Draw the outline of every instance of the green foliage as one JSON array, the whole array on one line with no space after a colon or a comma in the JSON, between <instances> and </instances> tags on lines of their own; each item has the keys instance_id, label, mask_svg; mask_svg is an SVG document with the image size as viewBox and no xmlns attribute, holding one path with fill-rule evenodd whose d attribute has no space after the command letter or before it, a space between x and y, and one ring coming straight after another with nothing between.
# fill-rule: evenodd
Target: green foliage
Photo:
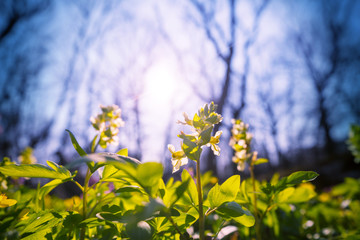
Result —
<instances>
[{"instance_id":1,"label":"green foliage","mask_svg":"<svg viewBox=\"0 0 360 240\"><path fill-rule=\"evenodd\" d=\"M29 164L15 165L15 164L4 166L0 166L0 172L6 176L17 177L40 178L65 179L67 179L73 177L70 171L64 167L60 166L53 162L47 161L48 167L44 165L38 164Z\"/></svg>"},{"instance_id":2,"label":"green foliage","mask_svg":"<svg viewBox=\"0 0 360 240\"><path fill-rule=\"evenodd\" d=\"M0 164L0 181L1 185L0 210L0 239L7 239L178 239L205 238L205 234L215 239L253 239L255 235L257 239L315 239L319 237L338 239L356 239L360 234L358 228L360 224L360 180L348 178L345 183L334 186L330 192L316 194L313 184L308 183L318 177L317 173L310 171L300 171L280 178L276 173L270 181L257 181L253 173L254 166L265 163L267 159L257 158L257 153L249 150L251 134L247 133L248 126L234 120L237 128L242 127L242 132L236 131L237 136L233 145L239 153L246 149L243 159L248 164L251 174L251 178L241 180L239 175L233 175L222 183L217 183L217 179L208 172L200 175L200 155L204 146L210 146L216 155L220 153L219 143L221 132L212 134L214 124L218 124L223 118L216 112L216 104L210 103L201 108L191 120L185 113L183 124L191 126L195 131L191 134L179 133L182 140L181 150L175 151L174 146L169 146L175 171L187 163L187 159L193 160L197 163L196 177L191 176L192 171L183 170L180 182L170 178L165 184L163 180L163 165L155 162L141 163L137 160L128 156L127 149L121 149L116 153L94 153L97 145L106 146L115 140L116 127L122 126L119 109L115 107L102 107L103 113L92 119L92 124L100 133L93 138L90 153L86 153L71 132L67 130L74 148L80 156L67 166L61 166L48 160L47 165L37 164L16 164L6 157ZM78 196L63 200L49 194L54 188L66 182L71 182L82 191L82 199ZM37 189L31 189L19 184L25 178L47 178L52 180ZM83 166L88 168L84 183L77 182L75 178L77 172L71 170ZM99 178L94 184L89 185L90 178L98 173ZM112 135L108 138L104 135L109 128ZM241 164L241 170L246 166Z\"/></svg>"},{"instance_id":3,"label":"green foliage","mask_svg":"<svg viewBox=\"0 0 360 240\"><path fill-rule=\"evenodd\" d=\"M229 178L222 184L220 186L216 183L214 187L209 191L208 196L209 201L211 209L212 208L216 208L223 204L223 203L230 202L234 201L240 188L240 177L239 175L235 175Z\"/></svg>"}]
</instances>

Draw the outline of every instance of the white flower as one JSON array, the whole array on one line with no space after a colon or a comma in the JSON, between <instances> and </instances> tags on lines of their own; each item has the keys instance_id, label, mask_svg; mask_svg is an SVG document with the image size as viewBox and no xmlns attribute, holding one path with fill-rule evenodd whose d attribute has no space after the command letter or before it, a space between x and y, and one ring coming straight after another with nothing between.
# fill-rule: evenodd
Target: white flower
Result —
<instances>
[{"instance_id":1,"label":"white flower","mask_svg":"<svg viewBox=\"0 0 360 240\"><path fill-rule=\"evenodd\" d=\"M168 148L172 155L172 159L171 159L173 167L173 169L172 173L173 173L179 170L181 166L186 165L188 162L188 160L185 154L182 150L178 151L175 151L175 147L169 143Z\"/></svg>"},{"instance_id":2,"label":"white flower","mask_svg":"<svg viewBox=\"0 0 360 240\"><path fill-rule=\"evenodd\" d=\"M240 151L235 153L235 156L240 159L245 159L246 157L246 150L242 150Z\"/></svg>"},{"instance_id":3,"label":"white flower","mask_svg":"<svg viewBox=\"0 0 360 240\"><path fill-rule=\"evenodd\" d=\"M213 151L215 155L219 156L220 154L220 148L217 144L220 142L220 138L222 134L222 131L217 131L214 137L211 137L210 142L206 145L209 146L210 144L212 151Z\"/></svg>"},{"instance_id":4,"label":"white flower","mask_svg":"<svg viewBox=\"0 0 360 240\"><path fill-rule=\"evenodd\" d=\"M193 123L192 120L191 120L186 112L183 112L183 114L185 122L178 120L177 123L180 124L184 125L188 125L192 126Z\"/></svg>"}]
</instances>

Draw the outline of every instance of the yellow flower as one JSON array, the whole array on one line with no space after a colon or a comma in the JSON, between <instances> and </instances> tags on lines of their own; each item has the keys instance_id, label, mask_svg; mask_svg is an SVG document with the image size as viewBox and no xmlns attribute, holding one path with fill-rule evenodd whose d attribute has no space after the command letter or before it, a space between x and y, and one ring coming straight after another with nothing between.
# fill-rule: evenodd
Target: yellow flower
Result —
<instances>
[{"instance_id":1,"label":"yellow flower","mask_svg":"<svg viewBox=\"0 0 360 240\"><path fill-rule=\"evenodd\" d=\"M324 192L320 194L318 198L319 200L319 201L323 202L327 202L328 201L331 199L331 195L328 193Z\"/></svg>"},{"instance_id":2,"label":"yellow flower","mask_svg":"<svg viewBox=\"0 0 360 240\"><path fill-rule=\"evenodd\" d=\"M169 143L168 148L172 155L172 159L171 159L173 167L173 169L172 173L173 173L179 170L181 166L186 165L188 162L188 160L184 152L185 151L179 150L181 151L175 151L175 147Z\"/></svg>"},{"instance_id":3,"label":"yellow flower","mask_svg":"<svg viewBox=\"0 0 360 240\"><path fill-rule=\"evenodd\" d=\"M7 199L7 196L5 194L1 194L0 197L0 208L3 208L15 205L18 202L14 199Z\"/></svg>"}]
</instances>

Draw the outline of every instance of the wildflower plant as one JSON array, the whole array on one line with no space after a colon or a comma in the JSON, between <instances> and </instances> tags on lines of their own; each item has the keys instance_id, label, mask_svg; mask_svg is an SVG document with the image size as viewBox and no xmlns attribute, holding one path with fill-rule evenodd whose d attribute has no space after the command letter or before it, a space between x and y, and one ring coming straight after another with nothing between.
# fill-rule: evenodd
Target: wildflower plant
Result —
<instances>
[{"instance_id":1,"label":"wildflower plant","mask_svg":"<svg viewBox=\"0 0 360 240\"><path fill-rule=\"evenodd\" d=\"M30 147L26 147L21 153L18 159L21 164L33 164L37 162L37 160L35 156L33 154L33 149Z\"/></svg>"},{"instance_id":2,"label":"wildflower plant","mask_svg":"<svg viewBox=\"0 0 360 240\"><path fill-rule=\"evenodd\" d=\"M178 137L182 140L178 150L172 145L168 144L174 173L191 160L196 162L196 179L185 169L181 172L181 181L175 181L172 177L165 183L162 178L164 169L161 163L151 162L141 163L137 160L127 156L127 149L122 149L115 153L96 153L97 146L105 148L111 144L117 146L119 129L124 123L121 117L121 110L116 106L101 106L101 113L91 118L91 123L97 132L92 141L89 154L82 148L71 131L67 130L74 148L80 156L65 167L48 160L46 165L33 163L30 150L26 150L20 160L24 164L16 164L6 157L0 164L1 193L0 198L0 238L13 239L126 239L144 240L151 239L161 240L170 239L177 240L204 239L208 236L215 240L229 233L228 229L235 229L229 234L237 234L242 239L261 238L264 233L271 232L275 239L281 239L281 229L278 225L280 218L276 211L280 210L289 211L290 206L307 201L316 195L314 190L303 184L316 178L317 174L310 171L301 171L282 178L275 175L270 182L258 182L254 176L254 166L267 160L257 158L257 152L252 152L250 148L252 136L248 131L248 126L239 120L234 120L231 143L235 153L233 161L237 163L239 170L244 170L247 162L251 173L251 178L240 181L240 175L232 175L222 183L216 183L210 173L201 174L200 161L203 149L208 146L216 156L220 154L219 144L222 131L213 133L214 126L222 121L222 116L216 112L216 106L213 102L205 105L191 118L184 112L184 120L177 123L190 127L191 132L187 133L181 131ZM57 199L48 193L64 182L71 182L81 190L82 194L63 201ZM14 187L10 178L22 178L48 178L52 180L42 186L38 185L37 189L26 190L21 186ZM82 164L88 166L83 184L76 180L77 171L70 170ZM100 168L102 170L98 180L90 185L90 179Z\"/></svg>"},{"instance_id":3,"label":"wildflower plant","mask_svg":"<svg viewBox=\"0 0 360 240\"><path fill-rule=\"evenodd\" d=\"M181 146L181 150L175 152L175 147L169 143L168 148L172 155L173 173L179 170L179 167L187 164L187 158L198 162L203 148L205 146L211 147L211 148L215 155L220 155L220 149L218 145L219 141L222 131L218 131L213 137L212 132L215 124L219 124L222 120L222 116L216 112L216 106L213 102L209 104L206 104L197 112L191 120L187 114L188 113L183 112L184 121L178 121L177 124L187 125L191 127L192 132L186 135L182 130L178 136L178 137L182 139Z\"/></svg>"},{"instance_id":4,"label":"wildflower plant","mask_svg":"<svg viewBox=\"0 0 360 240\"><path fill-rule=\"evenodd\" d=\"M210 146L215 155L220 155L220 149L218 145L222 131L216 132L215 136L212 136L214 125L220 123L222 120L222 116L215 111L217 107L212 101L210 104L206 104L197 112L191 120L186 113L183 113L184 121L178 121L179 124L186 125L192 127L192 133L186 135L182 130L178 136L178 137L182 139L180 151L175 151L174 145L168 145L169 151L171 152L172 156L173 173L179 170L180 166L187 164L187 158L196 161L196 174L198 198L199 226L200 239L204 239L204 224L203 201L200 167L200 158L203 146Z\"/></svg>"},{"instance_id":5,"label":"wildflower plant","mask_svg":"<svg viewBox=\"0 0 360 240\"><path fill-rule=\"evenodd\" d=\"M95 116L90 118L93 128L98 131L98 133L93 140L92 148L92 152L95 152L97 144L101 146L99 147L106 148L110 144L117 146L119 143L118 132L119 134L119 128L124 126L125 124L121 117L121 109L117 105L113 105L107 106L100 105L101 110L102 112Z\"/></svg>"}]
</instances>

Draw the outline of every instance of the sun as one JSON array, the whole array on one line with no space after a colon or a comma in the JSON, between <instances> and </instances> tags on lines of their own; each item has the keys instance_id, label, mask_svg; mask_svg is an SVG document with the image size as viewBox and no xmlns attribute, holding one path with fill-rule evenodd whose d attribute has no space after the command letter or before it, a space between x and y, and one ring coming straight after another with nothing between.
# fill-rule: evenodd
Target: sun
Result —
<instances>
[{"instance_id":1,"label":"sun","mask_svg":"<svg viewBox=\"0 0 360 240\"><path fill-rule=\"evenodd\" d=\"M164 60L154 64L149 70L145 76L146 88L146 98L149 98L149 101L159 106L163 106L169 104L173 98L176 88L176 84L178 80L177 78L178 74L176 71L175 66L171 64L166 62Z\"/></svg>"},{"instance_id":2,"label":"sun","mask_svg":"<svg viewBox=\"0 0 360 240\"><path fill-rule=\"evenodd\" d=\"M144 134L147 140L143 142L142 149L144 153L142 161L162 161L163 159L162 155L164 150L162 144L153 144L156 143L162 143L166 134L166 127L171 121L175 123L171 115L176 101L180 99L182 94L180 94L181 89L178 87L179 81L179 73L176 69L176 65L171 63L170 61L163 60L155 63L149 69L145 76L145 90L141 99L142 123L144 127Z\"/></svg>"}]
</instances>

